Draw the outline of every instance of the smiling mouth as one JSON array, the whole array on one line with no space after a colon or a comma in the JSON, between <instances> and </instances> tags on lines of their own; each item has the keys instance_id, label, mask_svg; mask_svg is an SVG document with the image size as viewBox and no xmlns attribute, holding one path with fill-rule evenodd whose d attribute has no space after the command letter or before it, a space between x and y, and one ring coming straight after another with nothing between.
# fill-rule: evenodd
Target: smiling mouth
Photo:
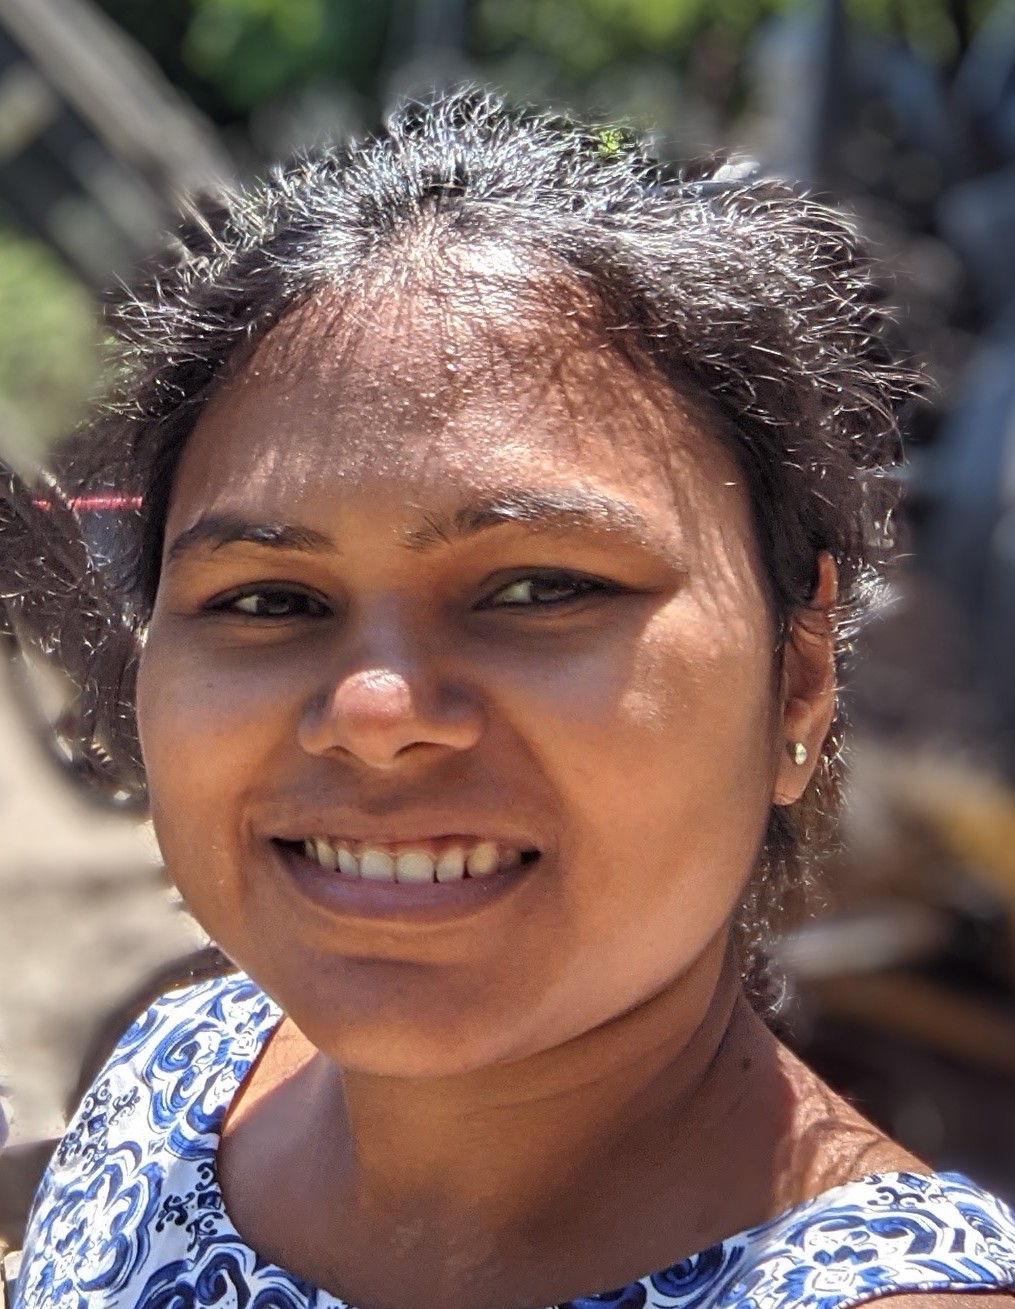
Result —
<instances>
[{"instance_id":1,"label":"smiling mouth","mask_svg":"<svg viewBox=\"0 0 1015 1309\"><path fill-rule=\"evenodd\" d=\"M345 880L360 880L410 885L449 884L489 877L531 865L539 856L540 851L474 838L445 838L420 842L354 842L329 836L312 836L300 841L276 839L275 843L282 849L298 854Z\"/></svg>"}]
</instances>

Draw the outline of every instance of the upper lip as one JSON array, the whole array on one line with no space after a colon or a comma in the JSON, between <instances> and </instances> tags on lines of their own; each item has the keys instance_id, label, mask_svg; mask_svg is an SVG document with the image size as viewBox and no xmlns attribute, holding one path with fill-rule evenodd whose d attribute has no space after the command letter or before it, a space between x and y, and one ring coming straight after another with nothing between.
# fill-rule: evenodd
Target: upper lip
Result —
<instances>
[{"instance_id":1,"label":"upper lip","mask_svg":"<svg viewBox=\"0 0 1015 1309\"><path fill-rule=\"evenodd\" d=\"M328 837L344 839L352 843L408 844L457 838L464 842L490 841L503 846L524 850L539 850L543 845L529 833L504 826L503 821L491 816L488 820L476 814L393 814L380 820L351 812L321 808L298 813L287 812L284 818L263 825L263 834L273 839L299 841L312 837Z\"/></svg>"}]
</instances>

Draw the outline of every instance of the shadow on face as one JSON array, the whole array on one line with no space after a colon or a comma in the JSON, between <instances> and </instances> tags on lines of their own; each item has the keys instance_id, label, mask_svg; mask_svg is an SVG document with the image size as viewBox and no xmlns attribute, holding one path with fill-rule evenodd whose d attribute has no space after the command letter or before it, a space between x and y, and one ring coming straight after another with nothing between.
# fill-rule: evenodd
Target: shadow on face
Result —
<instances>
[{"instance_id":1,"label":"shadow on face","mask_svg":"<svg viewBox=\"0 0 1015 1309\"><path fill-rule=\"evenodd\" d=\"M772 627L745 493L732 459L671 389L616 342L578 290L561 281L536 294L530 272L492 266L482 250L437 276L430 266L376 283L354 302L325 295L293 312L219 391L200 418L177 471L167 525L163 572L140 675L139 721L157 831L169 868L202 925L279 1002L316 1046L347 1066L416 1076L459 1072L553 1048L671 989L699 1008L719 974L729 919L759 854L781 749ZM491 875L446 885L374 887L321 865L317 842L352 859L424 868L451 848L494 847L499 863Z\"/></svg>"}]
</instances>

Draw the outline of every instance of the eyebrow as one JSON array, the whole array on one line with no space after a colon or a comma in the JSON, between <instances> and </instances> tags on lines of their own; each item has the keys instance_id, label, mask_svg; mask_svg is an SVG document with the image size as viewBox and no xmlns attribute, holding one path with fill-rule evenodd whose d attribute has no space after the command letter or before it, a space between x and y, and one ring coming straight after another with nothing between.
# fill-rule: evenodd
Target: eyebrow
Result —
<instances>
[{"instance_id":1,"label":"eyebrow","mask_svg":"<svg viewBox=\"0 0 1015 1309\"><path fill-rule=\"evenodd\" d=\"M400 543L413 552L425 553L437 547L461 541L503 525L525 525L534 530L553 531L575 530L633 538L646 545L656 537L644 516L628 502L591 490L552 490L511 490L480 498L447 514L427 514L422 527L402 535ZM302 525L277 522L255 522L230 513L204 516L177 536L167 550L167 562L202 546L212 551L233 544L249 544L268 549L301 553L338 552L337 542L328 534ZM669 551L667 543L658 543Z\"/></svg>"},{"instance_id":2,"label":"eyebrow","mask_svg":"<svg viewBox=\"0 0 1015 1309\"><path fill-rule=\"evenodd\" d=\"M645 517L631 504L604 494L587 490L525 490L503 492L477 500L449 514L427 515L425 526L403 537L406 548L422 552L440 545L464 539L505 524L522 525L544 530L578 530L637 537L641 541L650 540L653 534Z\"/></svg>"},{"instance_id":3,"label":"eyebrow","mask_svg":"<svg viewBox=\"0 0 1015 1309\"><path fill-rule=\"evenodd\" d=\"M305 552L315 552L335 549L335 541L326 534L304 526L281 523L259 523L247 520L235 515L207 515L175 537L167 552L167 560L171 561L190 551L202 546L215 550L231 544L244 543L279 550Z\"/></svg>"}]
</instances>

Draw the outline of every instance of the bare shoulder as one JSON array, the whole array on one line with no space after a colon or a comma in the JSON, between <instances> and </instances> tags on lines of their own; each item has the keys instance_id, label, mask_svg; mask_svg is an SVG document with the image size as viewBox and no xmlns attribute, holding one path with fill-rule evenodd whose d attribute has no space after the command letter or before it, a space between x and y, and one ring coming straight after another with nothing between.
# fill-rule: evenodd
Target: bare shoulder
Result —
<instances>
[{"instance_id":1,"label":"bare shoulder","mask_svg":"<svg viewBox=\"0 0 1015 1309\"><path fill-rule=\"evenodd\" d=\"M781 1053L781 1067L796 1096L794 1177L801 1188L801 1198L817 1195L827 1188L881 1174L900 1173L927 1180L934 1170L879 1130L822 1081L785 1046ZM876 1295L864 1303L875 1309L933 1309L1015 1309L1015 1286L1007 1290L992 1286L981 1291L967 1287L955 1291L901 1292Z\"/></svg>"},{"instance_id":2,"label":"bare shoulder","mask_svg":"<svg viewBox=\"0 0 1015 1309\"><path fill-rule=\"evenodd\" d=\"M788 1134L785 1159L787 1170L796 1189L792 1200L797 1203L839 1185L881 1173L895 1172L928 1173L932 1171L928 1165L889 1137L836 1092L784 1045L779 1044L779 1060L782 1074L788 1086L792 1087L794 1109L792 1131ZM958 1309L952 1297L948 1309Z\"/></svg>"}]
</instances>

